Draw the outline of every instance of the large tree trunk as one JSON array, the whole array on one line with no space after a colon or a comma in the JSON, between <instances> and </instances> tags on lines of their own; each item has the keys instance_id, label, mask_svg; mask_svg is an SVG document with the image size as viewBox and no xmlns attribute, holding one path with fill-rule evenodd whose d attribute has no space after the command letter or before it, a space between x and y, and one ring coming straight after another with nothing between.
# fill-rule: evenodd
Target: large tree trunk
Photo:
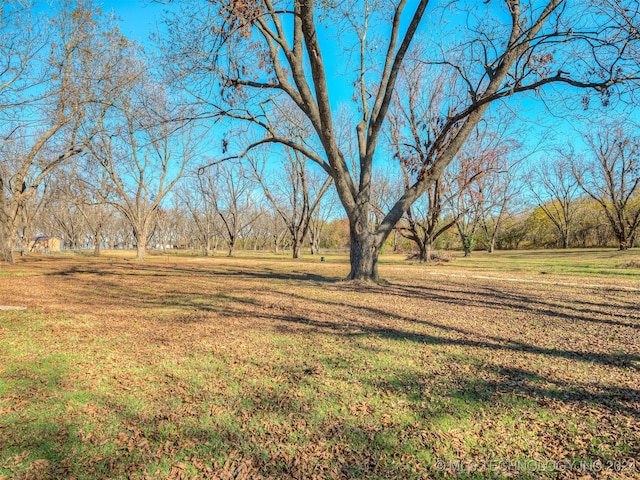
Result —
<instances>
[{"instance_id":1,"label":"large tree trunk","mask_svg":"<svg viewBox=\"0 0 640 480\"><path fill-rule=\"evenodd\" d=\"M299 242L294 242L293 249L293 253L292 258L295 259L300 259L301 257L301 243Z\"/></svg>"},{"instance_id":2,"label":"large tree trunk","mask_svg":"<svg viewBox=\"0 0 640 480\"><path fill-rule=\"evenodd\" d=\"M293 236L293 243L292 247L293 253L292 259L297 259L301 258L302 239L297 236Z\"/></svg>"},{"instance_id":3,"label":"large tree trunk","mask_svg":"<svg viewBox=\"0 0 640 480\"><path fill-rule=\"evenodd\" d=\"M346 280L372 281L376 283L379 279L378 270L378 258L380 251L380 245L377 245L374 235L370 233L359 235L352 231L351 234L350 257L351 270Z\"/></svg>"},{"instance_id":4,"label":"large tree trunk","mask_svg":"<svg viewBox=\"0 0 640 480\"><path fill-rule=\"evenodd\" d=\"M418 249L417 260L424 263L430 262L431 258L431 243L429 243L427 239L424 240L420 238L414 229L412 236L411 234L410 240L414 242Z\"/></svg>"},{"instance_id":5,"label":"large tree trunk","mask_svg":"<svg viewBox=\"0 0 640 480\"><path fill-rule=\"evenodd\" d=\"M628 248L628 244L627 239L623 237L619 237L619 250L622 251L627 250Z\"/></svg>"},{"instance_id":6,"label":"large tree trunk","mask_svg":"<svg viewBox=\"0 0 640 480\"><path fill-rule=\"evenodd\" d=\"M135 230L134 234L136 242L136 260L144 260L146 256L147 231L146 224Z\"/></svg>"},{"instance_id":7,"label":"large tree trunk","mask_svg":"<svg viewBox=\"0 0 640 480\"><path fill-rule=\"evenodd\" d=\"M431 256L432 252L433 242L428 238L423 242L421 244L420 249L420 253L421 257L420 260L424 262L430 263L432 260Z\"/></svg>"},{"instance_id":8,"label":"large tree trunk","mask_svg":"<svg viewBox=\"0 0 640 480\"><path fill-rule=\"evenodd\" d=\"M13 253L13 240L14 236L12 235L11 228L5 222L0 220L0 261L5 261L11 264L15 264L15 259Z\"/></svg>"}]
</instances>

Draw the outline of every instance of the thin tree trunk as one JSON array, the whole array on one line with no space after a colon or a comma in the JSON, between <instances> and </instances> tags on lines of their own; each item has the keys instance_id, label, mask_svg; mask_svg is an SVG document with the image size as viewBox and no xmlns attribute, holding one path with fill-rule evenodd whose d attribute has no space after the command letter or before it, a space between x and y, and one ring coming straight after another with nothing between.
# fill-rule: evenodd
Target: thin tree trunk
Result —
<instances>
[{"instance_id":1,"label":"thin tree trunk","mask_svg":"<svg viewBox=\"0 0 640 480\"><path fill-rule=\"evenodd\" d=\"M101 239L102 235L101 232L102 228L101 226L99 230L95 232L94 241L94 251L93 256L97 257L101 256Z\"/></svg>"},{"instance_id":2,"label":"thin tree trunk","mask_svg":"<svg viewBox=\"0 0 640 480\"><path fill-rule=\"evenodd\" d=\"M460 235L461 237L463 248L464 253L464 257L468 257L471 256L472 252L472 236L470 235L466 235L461 233Z\"/></svg>"},{"instance_id":3,"label":"thin tree trunk","mask_svg":"<svg viewBox=\"0 0 640 480\"><path fill-rule=\"evenodd\" d=\"M15 241L18 235L17 226L11 221L11 216L7 210L7 203L6 194L4 186L4 181L2 177L0 177L0 260L4 260L10 264L14 264L15 260L14 251ZM17 217L17 212L15 212Z\"/></svg>"},{"instance_id":4,"label":"thin tree trunk","mask_svg":"<svg viewBox=\"0 0 640 480\"><path fill-rule=\"evenodd\" d=\"M20 256L28 256L30 252L29 247L30 240L30 236L27 232L23 232L22 238L20 240Z\"/></svg>"}]
</instances>

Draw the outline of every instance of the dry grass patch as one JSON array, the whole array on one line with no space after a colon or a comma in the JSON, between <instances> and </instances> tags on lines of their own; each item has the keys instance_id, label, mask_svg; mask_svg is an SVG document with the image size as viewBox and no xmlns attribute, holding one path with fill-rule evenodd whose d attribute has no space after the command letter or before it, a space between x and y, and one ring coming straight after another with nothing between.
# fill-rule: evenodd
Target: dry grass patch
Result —
<instances>
[{"instance_id":1,"label":"dry grass patch","mask_svg":"<svg viewBox=\"0 0 640 480\"><path fill-rule=\"evenodd\" d=\"M636 291L518 283L487 279L429 276L423 265L380 266L388 285L376 286L340 282L349 268L343 263L297 263L285 260L245 259L157 258L143 263L114 258L38 258L6 268L0 287L0 303L28 305L28 313L0 312L0 453L0 477L17 478L504 478L515 476L522 478L599 478L598 464L621 478L638 478L640 467L630 462L640 456L640 315ZM582 468L550 469L549 460Z\"/></svg>"}]
</instances>

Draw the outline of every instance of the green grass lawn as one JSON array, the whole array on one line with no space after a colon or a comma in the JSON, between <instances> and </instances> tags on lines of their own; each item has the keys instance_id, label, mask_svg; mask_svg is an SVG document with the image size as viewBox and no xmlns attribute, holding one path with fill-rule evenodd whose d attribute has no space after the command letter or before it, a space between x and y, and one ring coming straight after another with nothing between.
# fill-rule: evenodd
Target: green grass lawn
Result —
<instances>
[{"instance_id":1,"label":"green grass lawn","mask_svg":"<svg viewBox=\"0 0 640 480\"><path fill-rule=\"evenodd\" d=\"M0 304L27 305L26 314L0 310L0 479L201 478L602 478L603 471L615 478L640 478L640 322L636 270L617 267L634 253L597 250L479 254L440 265L418 265L396 255L383 256L380 269L386 285L364 285L342 282L348 271L346 256L325 254L325 263L309 255L299 262L280 255L242 254L240 258L158 256L142 263L109 254L99 259L83 256L32 257L2 269Z\"/></svg>"},{"instance_id":2,"label":"green grass lawn","mask_svg":"<svg viewBox=\"0 0 640 480\"><path fill-rule=\"evenodd\" d=\"M506 272L528 272L533 273L586 276L603 275L618 277L640 277L640 252L637 248L625 251L609 249L569 249L567 250L497 251L492 254L485 252L476 252L470 257L457 257L454 263L462 268ZM627 265L632 263L633 267Z\"/></svg>"}]
</instances>

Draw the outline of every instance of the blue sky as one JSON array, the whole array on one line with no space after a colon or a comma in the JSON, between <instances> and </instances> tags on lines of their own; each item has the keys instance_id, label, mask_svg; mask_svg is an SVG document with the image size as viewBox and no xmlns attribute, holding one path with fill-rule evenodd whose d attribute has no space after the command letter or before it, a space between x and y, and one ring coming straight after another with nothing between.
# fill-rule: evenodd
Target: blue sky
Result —
<instances>
[{"instance_id":1,"label":"blue sky","mask_svg":"<svg viewBox=\"0 0 640 480\"><path fill-rule=\"evenodd\" d=\"M550 134L544 150L533 156L532 159L548 156L553 149L553 144L562 144L566 145L570 142L580 145L583 143L578 129L584 131L588 129L589 121L573 119L570 123L564 116L568 112L563 108L556 114L545 108L539 98L517 96L508 101L509 106L524 120L523 126L524 138L519 139L525 144L537 145L539 137L545 133ZM129 38L147 46L152 50L152 45L149 41L150 32L155 31L162 18L163 11L173 6L146 0L102 0L101 5L104 12L114 12L121 20L121 31ZM341 103L351 104L351 78L340 55L332 55L330 48L323 48L323 55L327 63L329 76L335 80L331 82L334 109ZM454 32L459 16L454 12L449 11L444 16L445 22L430 26L437 30L429 34L449 32L448 36ZM572 112L579 114L594 115L600 102L597 95L592 95L592 110ZM325 38L323 47L329 47L335 39ZM430 27L425 26L427 35ZM324 37L324 31L320 28L320 32ZM564 93L570 93L565 88Z\"/></svg>"},{"instance_id":2,"label":"blue sky","mask_svg":"<svg viewBox=\"0 0 640 480\"><path fill-rule=\"evenodd\" d=\"M156 24L160 21L162 12L168 6L147 0L143 1L131 0L105 0L99 3L104 13L113 11L121 20L120 24L123 34L127 37L140 43L146 43L151 32L155 30Z\"/></svg>"}]
</instances>

